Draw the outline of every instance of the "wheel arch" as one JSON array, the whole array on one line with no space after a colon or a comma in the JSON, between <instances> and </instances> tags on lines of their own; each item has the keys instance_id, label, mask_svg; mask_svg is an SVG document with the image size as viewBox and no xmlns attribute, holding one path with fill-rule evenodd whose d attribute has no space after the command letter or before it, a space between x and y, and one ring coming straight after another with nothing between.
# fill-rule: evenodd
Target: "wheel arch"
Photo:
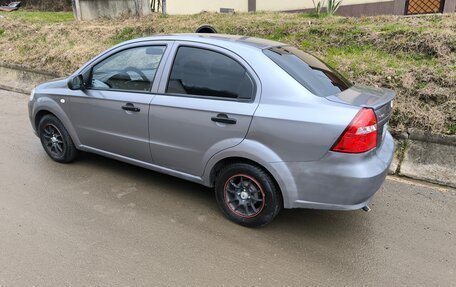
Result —
<instances>
[{"instance_id":1,"label":"wheel arch","mask_svg":"<svg viewBox=\"0 0 456 287\"><path fill-rule=\"evenodd\" d=\"M231 164L238 163L244 163L252 165L257 167L261 169L269 175L279 191L281 197L282 207L287 206L286 199L286 194L283 190L282 186L279 183L276 177L270 170L263 165L251 159L245 157L233 156L229 156L231 157L226 157L218 161L211 169L209 173L208 180L208 185L214 188L216 179L220 171L225 167Z\"/></svg>"},{"instance_id":2,"label":"wheel arch","mask_svg":"<svg viewBox=\"0 0 456 287\"><path fill-rule=\"evenodd\" d=\"M55 116L57 118L59 117L57 116L53 113L48 110L44 109L38 111L35 116L34 119L34 126L37 131L39 123L44 116L49 115Z\"/></svg>"},{"instance_id":3,"label":"wheel arch","mask_svg":"<svg viewBox=\"0 0 456 287\"><path fill-rule=\"evenodd\" d=\"M213 186L215 185L215 181L219 172L226 166L231 164L238 163L244 163L259 167L260 168L267 172L274 180L276 182L275 178L272 175L265 167L258 163L250 159L244 157L240 157L232 156L231 157L227 157L220 160L213 166L209 174L209 183Z\"/></svg>"},{"instance_id":4,"label":"wheel arch","mask_svg":"<svg viewBox=\"0 0 456 287\"><path fill-rule=\"evenodd\" d=\"M76 147L80 146L81 144L78 137L76 132L70 120L64 110L54 101L49 99L41 101L39 105L35 105L33 112L32 122L34 125L36 131L38 132L38 126L39 122L44 116L48 115L52 115L56 117L64 126L68 132Z\"/></svg>"},{"instance_id":5,"label":"wheel arch","mask_svg":"<svg viewBox=\"0 0 456 287\"><path fill-rule=\"evenodd\" d=\"M202 183L209 187L214 187L214 183L218 170L225 165L237 161L250 163L261 168L268 173L277 185L282 196L284 208L290 208L293 206L293 202L297 199L297 189L295 180L286 162L285 162L279 157L277 153L257 140L246 138L239 144L231 148L226 149L215 154L207 162L202 177Z\"/></svg>"}]
</instances>

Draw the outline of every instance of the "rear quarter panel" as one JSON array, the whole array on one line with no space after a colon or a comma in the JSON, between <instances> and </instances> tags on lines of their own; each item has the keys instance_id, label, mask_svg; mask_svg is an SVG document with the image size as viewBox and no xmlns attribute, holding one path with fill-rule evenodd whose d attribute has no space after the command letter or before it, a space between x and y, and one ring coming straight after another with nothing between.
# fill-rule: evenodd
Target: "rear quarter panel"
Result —
<instances>
[{"instance_id":1,"label":"rear quarter panel","mask_svg":"<svg viewBox=\"0 0 456 287\"><path fill-rule=\"evenodd\" d=\"M357 113L359 108L343 104L331 102L323 98L313 95L267 57L263 55L254 61L255 69L259 75L263 86L260 104L255 114L246 139L258 141L275 152L280 160L286 162L296 162L316 161L325 155Z\"/></svg>"}]
</instances>

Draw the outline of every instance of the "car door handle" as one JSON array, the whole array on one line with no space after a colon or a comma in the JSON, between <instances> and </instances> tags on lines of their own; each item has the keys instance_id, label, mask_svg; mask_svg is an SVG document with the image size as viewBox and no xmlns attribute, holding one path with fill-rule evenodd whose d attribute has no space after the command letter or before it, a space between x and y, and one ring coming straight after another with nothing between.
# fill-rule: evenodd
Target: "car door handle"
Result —
<instances>
[{"instance_id":1,"label":"car door handle","mask_svg":"<svg viewBox=\"0 0 456 287\"><path fill-rule=\"evenodd\" d=\"M136 107L131 103L127 103L126 105L122 106L122 109L128 111L135 112L139 112L140 110L140 108Z\"/></svg>"},{"instance_id":2,"label":"car door handle","mask_svg":"<svg viewBox=\"0 0 456 287\"><path fill-rule=\"evenodd\" d=\"M236 124L237 120L233 118L229 118L226 114L219 114L215 117L212 117L211 119L212 121L227 124Z\"/></svg>"}]
</instances>

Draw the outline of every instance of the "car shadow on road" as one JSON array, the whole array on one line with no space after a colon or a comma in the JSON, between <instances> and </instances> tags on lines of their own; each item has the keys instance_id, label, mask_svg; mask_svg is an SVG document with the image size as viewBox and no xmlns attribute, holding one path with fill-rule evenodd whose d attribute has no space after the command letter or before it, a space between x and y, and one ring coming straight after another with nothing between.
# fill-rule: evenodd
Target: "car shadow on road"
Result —
<instances>
[{"instance_id":1,"label":"car shadow on road","mask_svg":"<svg viewBox=\"0 0 456 287\"><path fill-rule=\"evenodd\" d=\"M286 234L296 236L301 236L324 240L339 240L345 237L353 236L353 232L369 232L370 226L370 221L369 214L359 211L328 211L305 209L283 209L273 222L266 227L254 229L248 229L234 224L224 219L216 204L213 192L213 189L194 183L167 175L97 155L88 153L82 153L80 158L74 163L78 165L89 166L98 170L110 171L113 178L122 176L130 178L133 182L140 182L158 191L148 191L151 192L162 192L166 189L166 198L163 200L175 200L178 198L189 201L188 208L192 208L191 204L198 205L199 209L214 216L219 220L224 221L232 227L240 230L258 232L266 234Z\"/></svg>"}]
</instances>

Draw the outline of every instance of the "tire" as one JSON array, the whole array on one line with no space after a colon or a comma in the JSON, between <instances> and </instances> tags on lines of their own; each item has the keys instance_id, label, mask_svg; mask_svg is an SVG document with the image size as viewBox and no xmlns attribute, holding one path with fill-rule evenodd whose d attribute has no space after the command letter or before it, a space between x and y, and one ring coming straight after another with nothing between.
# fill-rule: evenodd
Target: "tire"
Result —
<instances>
[{"instance_id":1,"label":"tire","mask_svg":"<svg viewBox=\"0 0 456 287\"><path fill-rule=\"evenodd\" d=\"M57 162L62 163L68 163L74 161L78 155L78 151L75 146L68 132L62 123L55 116L51 115L45 115L40 121L38 125L38 134L42 145L44 149L50 158Z\"/></svg>"},{"instance_id":2,"label":"tire","mask_svg":"<svg viewBox=\"0 0 456 287\"><path fill-rule=\"evenodd\" d=\"M235 163L227 166L220 171L216 179L215 192L218 205L226 218L238 224L248 227L258 227L266 225L272 221L282 208L283 200L279 189L269 174L259 167L245 163Z\"/></svg>"}]
</instances>

